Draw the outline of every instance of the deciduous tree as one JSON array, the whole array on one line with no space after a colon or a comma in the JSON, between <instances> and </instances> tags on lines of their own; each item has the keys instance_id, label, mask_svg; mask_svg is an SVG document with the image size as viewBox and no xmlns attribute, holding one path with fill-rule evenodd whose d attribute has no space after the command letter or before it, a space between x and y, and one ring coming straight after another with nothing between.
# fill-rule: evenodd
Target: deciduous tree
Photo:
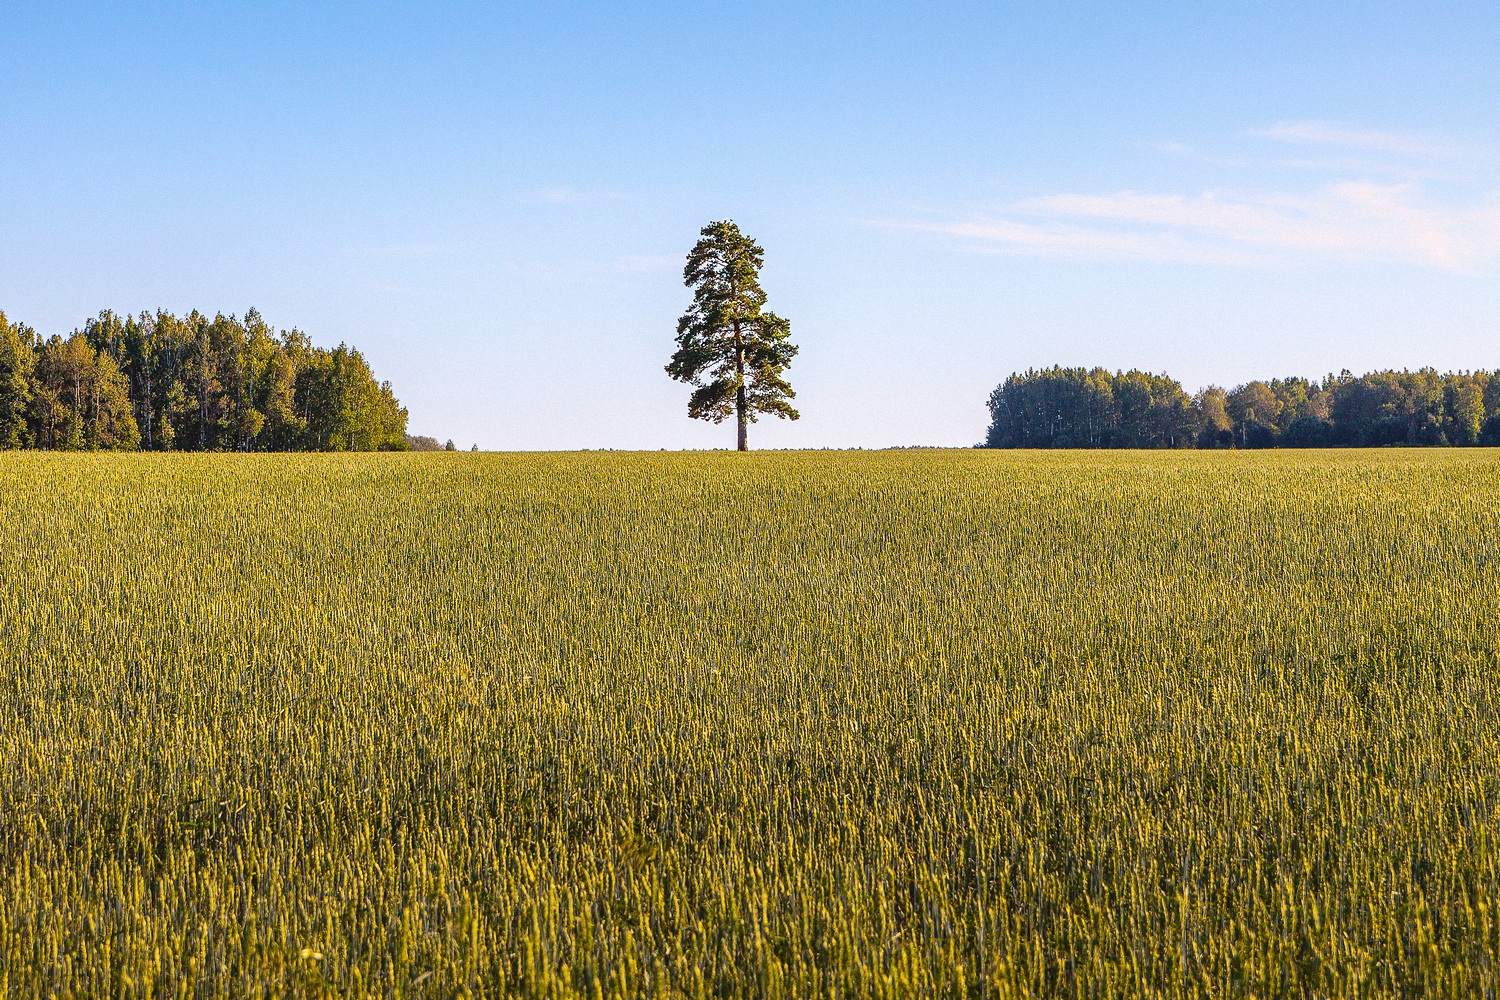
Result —
<instances>
[{"instance_id":1,"label":"deciduous tree","mask_svg":"<svg viewBox=\"0 0 1500 1000\"><path fill-rule=\"evenodd\" d=\"M53 335L40 350L37 360L34 405L37 443L44 448L67 450L135 450L139 445L139 435L128 392L127 381L108 353L97 351L80 331L65 339Z\"/></svg>"},{"instance_id":2,"label":"deciduous tree","mask_svg":"<svg viewBox=\"0 0 1500 1000\"><path fill-rule=\"evenodd\" d=\"M35 334L26 326L9 322L4 313L0 311L0 449L22 448L30 445L32 440L28 423L28 413L32 402L35 361Z\"/></svg>"}]
</instances>

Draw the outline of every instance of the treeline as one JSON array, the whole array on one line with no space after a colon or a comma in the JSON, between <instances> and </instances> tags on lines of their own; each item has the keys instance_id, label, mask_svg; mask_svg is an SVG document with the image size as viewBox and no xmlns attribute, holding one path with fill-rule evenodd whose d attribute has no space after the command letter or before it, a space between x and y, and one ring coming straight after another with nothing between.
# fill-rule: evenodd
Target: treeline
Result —
<instances>
[{"instance_id":1,"label":"treeline","mask_svg":"<svg viewBox=\"0 0 1500 1000\"><path fill-rule=\"evenodd\" d=\"M1380 371L1356 377L1346 371L1317 382L1298 377L1249 382L1228 390L1212 385L1190 397L1176 379L1138 371L1054 367L1013 374L989 396L991 423L983 446L1001 448L1263 448L1270 447L1500 445L1500 372Z\"/></svg>"},{"instance_id":2,"label":"treeline","mask_svg":"<svg viewBox=\"0 0 1500 1000\"><path fill-rule=\"evenodd\" d=\"M298 330L275 332L253 308L241 319L220 314L210 318L195 311L181 318L164 311L121 317L107 310L67 337L46 338L0 313L0 447L75 450L291 451L406 450L407 412L394 396L389 382L378 383L360 352L343 344L331 350L316 347Z\"/></svg>"}]
</instances>

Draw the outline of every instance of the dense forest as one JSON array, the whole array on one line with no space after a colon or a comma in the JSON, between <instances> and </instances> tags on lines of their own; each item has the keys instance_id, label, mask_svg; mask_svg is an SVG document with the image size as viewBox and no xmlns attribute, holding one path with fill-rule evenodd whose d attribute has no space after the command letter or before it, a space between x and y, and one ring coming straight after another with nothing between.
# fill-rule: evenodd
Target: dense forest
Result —
<instances>
[{"instance_id":1,"label":"dense forest","mask_svg":"<svg viewBox=\"0 0 1500 1000\"><path fill-rule=\"evenodd\" d=\"M293 451L405 450L407 413L394 396L389 382L378 383L360 352L343 344L333 349L316 348L300 330L275 332L253 308L241 319L220 314L210 318L195 311L181 319L165 311L122 317L107 310L67 337L44 338L0 312L0 447L72 450Z\"/></svg>"},{"instance_id":2,"label":"dense forest","mask_svg":"<svg viewBox=\"0 0 1500 1000\"><path fill-rule=\"evenodd\" d=\"M1500 445L1500 372L1380 371L1356 377L1346 371L1318 382L1298 377L1249 382L1228 390L1212 385L1190 397L1174 378L1137 371L1121 372L1055 367L1012 374L988 399L992 421L983 446L1001 448L1237 448L1411 445Z\"/></svg>"}]
</instances>

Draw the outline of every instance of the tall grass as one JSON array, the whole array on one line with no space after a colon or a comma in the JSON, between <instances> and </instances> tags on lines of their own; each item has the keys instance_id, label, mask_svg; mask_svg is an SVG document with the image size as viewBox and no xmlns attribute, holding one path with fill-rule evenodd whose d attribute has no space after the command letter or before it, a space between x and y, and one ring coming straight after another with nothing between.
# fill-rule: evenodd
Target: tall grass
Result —
<instances>
[{"instance_id":1,"label":"tall grass","mask_svg":"<svg viewBox=\"0 0 1500 1000\"><path fill-rule=\"evenodd\" d=\"M1494 996L1500 979L1500 722L1500 457L1494 451L1270 454L844 454L308 457L4 456L0 474L0 997L517 996L555 997Z\"/></svg>"}]
</instances>

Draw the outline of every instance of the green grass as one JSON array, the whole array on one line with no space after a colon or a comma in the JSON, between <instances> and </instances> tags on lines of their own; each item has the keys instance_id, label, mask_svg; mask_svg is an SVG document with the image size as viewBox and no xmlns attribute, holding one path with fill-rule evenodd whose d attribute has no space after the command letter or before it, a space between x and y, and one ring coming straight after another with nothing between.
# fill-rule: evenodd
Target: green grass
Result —
<instances>
[{"instance_id":1,"label":"green grass","mask_svg":"<svg viewBox=\"0 0 1500 1000\"><path fill-rule=\"evenodd\" d=\"M3 455L0 470L0 997L424 996L1484 996L1500 988L1500 722L1500 452L1448 451L1145 454L907 453L199 457Z\"/></svg>"}]
</instances>

